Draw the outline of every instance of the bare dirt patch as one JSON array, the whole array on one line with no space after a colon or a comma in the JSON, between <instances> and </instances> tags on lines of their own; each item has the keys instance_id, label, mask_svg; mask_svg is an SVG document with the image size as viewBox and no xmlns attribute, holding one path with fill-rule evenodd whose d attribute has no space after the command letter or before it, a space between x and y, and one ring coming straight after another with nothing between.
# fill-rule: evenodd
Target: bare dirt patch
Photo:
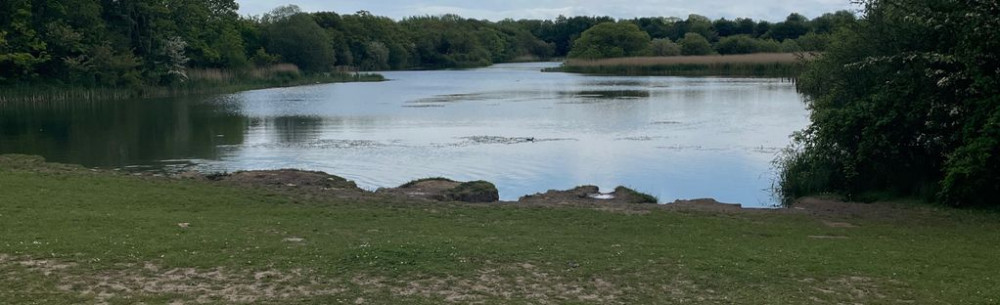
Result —
<instances>
[{"instance_id":1,"label":"bare dirt patch","mask_svg":"<svg viewBox=\"0 0 1000 305\"><path fill-rule=\"evenodd\" d=\"M184 297L171 302L175 304L236 303L252 303L268 300L273 301L298 299L315 296L335 295L345 291L338 281L317 277L306 270L296 269L287 271L271 270L252 272L233 270L220 267L209 269L183 268L165 269L153 263L147 262L140 268L130 268L92 272L79 269L77 263L45 260L0 255L0 264L17 264L32 272L38 272L58 279L57 289L64 292L75 293L86 298L91 298L98 304L106 304L115 299L146 295L179 295Z\"/></svg>"},{"instance_id":2,"label":"bare dirt patch","mask_svg":"<svg viewBox=\"0 0 1000 305\"><path fill-rule=\"evenodd\" d=\"M829 227L834 228L857 228L857 226L853 224L846 222L839 222L823 220L823 224Z\"/></svg>"},{"instance_id":3,"label":"bare dirt patch","mask_svg":"<svg viewBox=\"0 0 1000 305\"><path fill-rule=\"evenodd\" d=\"M851 304L857 301L865 300L869 302L876 300L888 301L885 296L881 291L884 287L880 287L874 279L866 277L856 276L847 276L843 277L820 280L809 278L798 281L809 288L813 293L812 300L819 303L846 304Z\"/></svg>"},{"instance_id":4,"label":"bare dirt patch","mask_svg":"<svg viewBox=\"0 0 1000 305\"><path fill-rule=\"evenodd\" d=\"M848 239L850 238L846 236L828 235L810 235L812 236L807 236L811 239Z\"/></svg>"},{"instance_id":5,"label":"bare dirt patch","mask_svg":"<svg viewBox=\"0 0 1000 305\"><path fill-rule=\"evenodd\" d=\"M413 296L432 299L441 299L450 303L470 304L499 299L508 301L529 300L537 304L555 304L569 302L581 302L605 304L621 304L620 300L631 288L622 286L601 278L593 278L586 280L571 279L567 277L543 270L530 263L518 263L485 268L478 270L474 276L461 278L452 276L440 277L425 277L407 280L391 279L383 277L358 276L352 279L353 283L372 293L378 290L387 290L394 296L409 297Z\"/></svg>"}]
</instances>

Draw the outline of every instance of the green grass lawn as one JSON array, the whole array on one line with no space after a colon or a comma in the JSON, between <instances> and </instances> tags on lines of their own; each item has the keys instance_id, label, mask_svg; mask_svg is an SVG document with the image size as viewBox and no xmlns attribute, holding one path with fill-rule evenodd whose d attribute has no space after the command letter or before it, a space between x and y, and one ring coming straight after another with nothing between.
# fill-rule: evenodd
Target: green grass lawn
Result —
<instances>
[{"instance_id":1,"label":"green grass lawn","mask_svg":"<svg viewBox=\"0 0 1000 305\"><path fill-rule=\"evenodd\" d=\"M442 303L537 304L1000 304L1000 214L915 206L914 216L833 218L789 212L716 212L664 209L609 212L591 207L560 207L389 202L374 199L348 202L335 199L309 199L274 190L257 190L202 182L130 176L38 163L22 157L0 156L0 304L148 303L153 304L251 303L260 304L438 304ZM855 227L831 225L829 221L846 222Z\"/></svg>"}]
</instances>

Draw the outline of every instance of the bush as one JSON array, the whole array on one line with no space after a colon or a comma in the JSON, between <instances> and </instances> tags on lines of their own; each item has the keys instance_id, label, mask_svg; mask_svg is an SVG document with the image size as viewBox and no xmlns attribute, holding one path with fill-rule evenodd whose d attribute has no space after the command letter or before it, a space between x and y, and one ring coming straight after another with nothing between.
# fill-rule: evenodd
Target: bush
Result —
<instances>
[{"instance_id":1,"label":"bush","mask_svg":"<svg viewBox=\"0 0 1000 305\"><path fill-rule=\"evenodd\" d=\"M574 42L573 47L568 56L571 58L578 58L593 59L638 56L649 55L650 36L635 24L624 22L619 23L607 22L596 25L582 33L580 38Z\"/></svg>"},{"instance_id":2,"label":"bush","mask_svg":"<svg viewBox=\"0 0 1000 305\"><path fill-rule=\"evenodd\" d=\"M781 51L781 45L773 40L768 40L756 39L746 35L733 35L735 36L724 37L716 44L715 49L719 54L727 55L728 54L748 54L753 53L776 52Z\"/></svg>"},{"instance_id":3,"label":"bush","mask_svg":"<svg viewBox=\"0 0 1000 305\"><path fill-rule=\"evenodd\" d=\"M708 55L714 53L714 51L708 40L703 36L696 33L687 33L680 41L682 55Z\"/></svg>"},{"instance_id":4,"label":"bush","mask_svg":"<svg viewBox=\"0 0 1000 305\"><path fill-rule=\"evenodd\" d=\"M681 46L673 42L668 39L653 39L650 44L651 54L654 56L676 56L681 55Z\"/></svg>"},{"instance_id":5,"label":"bush","mask_svg":"<svg viewBox=\"0 0 1000 305\"><path fill-rule=\"evenodd\" d=\"M795 138L801 149L782 160L781 189L789 196L799 196L819 191L834 191L853 197L875 192L922 198L961 206L976 205L1000 205L995 199L1000 195L1000 77L996 67L1000 67L1000 32L976 29L1000 28L1000 19L995 18L995 5L988 2L947 2L928 0L908 0L891 4L877 0L865 1L865 17L856 28L839 31L830 39L824 55L812 63L796 84L809 98L813 124ZM804 51L817 48L803 45Z\"/></svg>"}]
</instances>

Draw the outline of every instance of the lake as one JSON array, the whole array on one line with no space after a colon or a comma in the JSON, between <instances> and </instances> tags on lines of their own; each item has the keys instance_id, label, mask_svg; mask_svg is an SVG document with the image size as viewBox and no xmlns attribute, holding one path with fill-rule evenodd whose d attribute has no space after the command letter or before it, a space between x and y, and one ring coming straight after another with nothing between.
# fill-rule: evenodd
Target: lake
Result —
<instances>
[{"instance_id":1,"label":"lake","mask_svg":"<svg viewBox=\"0 0 1000 305\"><path fill-rule=\"evenodd\" d=\"M664 203L676 199L713 198L750 207L768 207L778 203L770 190L775 174L771 163L790 142L789 135L809 124L807 108L793 83L777 79L654 77L611 77L539 72L557 63L523 63L468 70L383 72L390 81L377 83L345 83L259 90L217 96L106 102L60 102L36 104L9 103L0 106L0 153L40 154L51 161L81 164L89 167L170 170L230 171L256 169L295 168L324 171L353 180L366 189L395 186L417 178L442 176L458 180L486 180L497 184L502 199L514 200L523 195L593 183L608 191L621 184L659 197Z\"/></svg>"}]
</instances>

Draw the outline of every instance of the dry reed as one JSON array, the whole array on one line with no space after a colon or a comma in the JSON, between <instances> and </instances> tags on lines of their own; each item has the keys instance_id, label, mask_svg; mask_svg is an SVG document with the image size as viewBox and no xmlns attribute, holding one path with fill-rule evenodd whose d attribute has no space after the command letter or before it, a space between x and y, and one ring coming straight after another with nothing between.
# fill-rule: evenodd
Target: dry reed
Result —
<instances>
[{"instance_id":1,"label":"dry reed","mask_svg":"<svg viewBox=\"0 0 1000 305\"><path fill-rule=\"evenodd\" d=\"M732 55L683 56L663 57L634 57L591 60L569 59L561 67L542 70L548 72L564 72L590 74L607 75L648 76L727 76L795 78L805 69L807 61L815 58L818 54L804 53L758 53L756 54Z\"/></svg>"},{"instance_id":2,"label":"dry reed","mask_svg":"<svg viewBox=\"0 0 1000 305\"><path fill-rule=\"evenodd\" d=\"M685 56L651 57L636 57L614 58L593 60L571 59L566 61L565 65L569 66L584 67L607 66L647 66L670 65L682 65L687 64L696 65L727 64L758 64L781 63L797 63L804 59L806 60L814 58L817 55L810 53L758 53L756 54L723 55Z\"/></svg>"}]
</instances>

